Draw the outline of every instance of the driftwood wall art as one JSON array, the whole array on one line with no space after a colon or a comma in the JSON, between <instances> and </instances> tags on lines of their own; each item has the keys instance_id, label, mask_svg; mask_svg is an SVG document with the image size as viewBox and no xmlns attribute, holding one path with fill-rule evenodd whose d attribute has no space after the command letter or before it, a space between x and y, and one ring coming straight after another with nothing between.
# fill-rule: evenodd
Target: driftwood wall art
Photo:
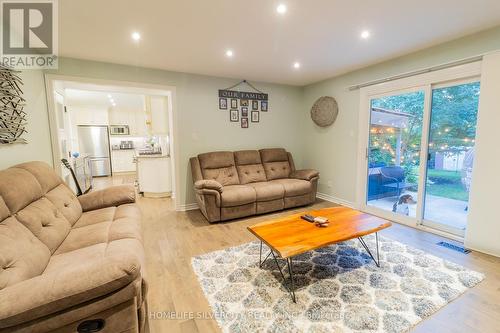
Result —
<instances>
[{"instance_id":1,"label":"driftwood wall art","mask_svg":"<svg viewBox=\"0 0 500 333\"><path fill-rule=\"evenodd\" d=\"M23 83L19 76L17 75L19 72L0 64L0 144L27 143L26 139L22 138L22 135L27 132L25 128L27 124L27 115L24 109L25 105L25 101L22 96L23 92L20 87Z\"/></svg>"}]
</instances>

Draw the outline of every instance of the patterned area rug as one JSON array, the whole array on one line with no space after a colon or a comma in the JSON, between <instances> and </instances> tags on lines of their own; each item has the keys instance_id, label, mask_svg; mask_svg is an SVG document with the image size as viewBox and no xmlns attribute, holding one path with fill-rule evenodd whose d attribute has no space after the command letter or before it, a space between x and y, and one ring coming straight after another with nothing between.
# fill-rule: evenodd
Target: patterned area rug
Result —
<instances>
[{"instance_id":1,"label":"patterned area rug","mask_svg":"<svg viewBox=\"0 0 500 333\"><path fill-rule=\"evenodd\" d=\"M415 325L482 280L484 275L397 242L379 236L381 267L377 267L365 252L358 240L352 240L294 257L294 268L297 303L293 303L272 256L259 268L259 241L206 254L193 258L192 264L222 332L307 332L311 333L336 332L405 332ZM375 238L368 235L365 239L370 249L375 249ZM285 260L279 260L282 269L287 267ZM269 248L263 246L263 259Z\"/></svg>"}]
</instances>

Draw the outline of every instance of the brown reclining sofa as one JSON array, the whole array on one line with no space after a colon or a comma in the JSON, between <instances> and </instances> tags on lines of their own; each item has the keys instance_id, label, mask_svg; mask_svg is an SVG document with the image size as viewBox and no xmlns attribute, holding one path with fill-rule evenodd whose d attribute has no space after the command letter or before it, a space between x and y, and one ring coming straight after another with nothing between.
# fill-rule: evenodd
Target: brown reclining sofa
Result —
<instances>
[{"instance_id":1,"label":"brown reclining sofa","mask_svg":"<svg viewBox=\"0 0 500 333\"><path fill-rule=\"evenodd\" d=\"M275 148L273 149L249 150L230 152L212 152L201 154L190 159L191 168L197 202L201 211L209 222L222 221L310 204L315 201L319 172L311 169L301 170L296 170L291 154L284 149Z\"/></svg>"},{"instance_id":2,"label":"brown reclining sofa","mask_svg":"<svg viewBox=\"0 0 500 333\"><path fill-rule=\"evenodd\" d=\"M146 287L144 271L144 254L141 232L141 212L135 204L135 192L132 186L117 186L76 197L73 193L47 164L40 162L29 162L0 171L0 332L53 332L57 333L76 332L142 332L146 318Z\"/></svg>"}]
</instances>

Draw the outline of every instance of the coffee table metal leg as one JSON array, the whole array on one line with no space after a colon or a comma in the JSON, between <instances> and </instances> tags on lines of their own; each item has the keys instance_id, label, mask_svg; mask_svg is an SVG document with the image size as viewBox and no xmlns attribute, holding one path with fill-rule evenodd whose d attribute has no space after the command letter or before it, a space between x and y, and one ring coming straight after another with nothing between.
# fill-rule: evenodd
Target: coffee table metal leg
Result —
<instances>
[{"instance_id":1,"label":"coffee table metal leg","mask_svg":"<svg viewBox=\"0 0 500 333\"><path fill-rule=\"evenodd\" d=\"M261 259L262 255L263 243L261 240L260 245L259 262L259 267L263 267L262 266L267 259L268 259L272 252L272 251L269 252L263 261Z\"/></svg>"},{"instance_id":2,"label":"coffee table metal leg","mask_svg":"<svg viewBox=\"0 0 500 333\"><path fill-rule=\"evenodd\" d=\"M293 273L291 263L291 258L287 258L286 260L290 276L289 277L291 283L291 287L289 288L286 284L287 280L280 266L276 256L275 257L274 251L271 250L271 255L272 253L275 262L283 279L284 285L290 294L292 299L294 303L296 303L296 299L294 290L293 277Z\"/></svg>"},{"instance_id":3,"label":"coffee table metal leg","mask_svg":"<svg viewBox=\"0 0 500 333\"><path fill-rule=\"evenodd\" d=\"M290 286L291 286L289 290L291 294L293 302L296 303L296 299L294 289L293 269L291 268L293 267L292 262L292 258L287 258L287 263L289 274L290 282Z\"/></svg>"},{"instance_id":4,"label":"coffee table metal leg","mask_svg":"<svg viewBox=\"0 0 500 333\"><path fill-rule=\"evenodd\" d=\"M358 237L359 240L362 245L375 263L377 267L380 267L379 250L378 237L378 233L375 233L376 242L377 258L378 259L375 259L368 247L363 238L362 237Z\"/></svg>"}]
</instances>

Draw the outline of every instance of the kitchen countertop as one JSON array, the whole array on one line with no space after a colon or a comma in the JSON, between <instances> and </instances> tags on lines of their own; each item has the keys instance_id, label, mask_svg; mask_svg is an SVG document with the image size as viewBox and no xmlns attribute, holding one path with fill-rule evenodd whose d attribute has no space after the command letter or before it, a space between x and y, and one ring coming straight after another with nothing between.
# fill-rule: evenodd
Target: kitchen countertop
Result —
<instances>
[{"instance_id":1,"label":"kitchen countertop","mask_svg":"<svg viewBox=\"0 0 500 333\"><path fill-rule=\"evenodd\" d=\"M136 158L170 158L170 155L161 154L157 154L143 155L136 154Z\"/></svg>"}]
</instances>

